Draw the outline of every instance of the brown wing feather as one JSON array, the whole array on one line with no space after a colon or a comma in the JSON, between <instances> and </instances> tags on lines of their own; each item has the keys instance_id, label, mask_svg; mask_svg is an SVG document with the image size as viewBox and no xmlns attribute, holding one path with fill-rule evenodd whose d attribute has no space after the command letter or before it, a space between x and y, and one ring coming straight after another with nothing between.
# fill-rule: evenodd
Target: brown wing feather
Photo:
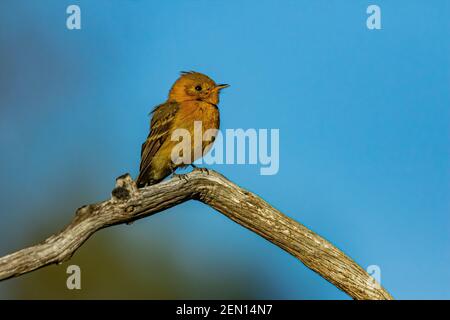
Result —
<instances>
[{"instance_id":1,"label":"brown wing feather","mask_svg":"<svg viewBox=\"0 0 450 320\"><path fill-rule=\"evenodd\" d=\"M151 163L152 159L166 139L169 137L172 124L175 115L179 108L178 102L167 102L166 103L156 106L152 112L152 116L150 128L150 132L146 141L142 144L141 155L140 173L137 181L138 185L144 184L151 170Z\"/></svg>"}]
</instances>

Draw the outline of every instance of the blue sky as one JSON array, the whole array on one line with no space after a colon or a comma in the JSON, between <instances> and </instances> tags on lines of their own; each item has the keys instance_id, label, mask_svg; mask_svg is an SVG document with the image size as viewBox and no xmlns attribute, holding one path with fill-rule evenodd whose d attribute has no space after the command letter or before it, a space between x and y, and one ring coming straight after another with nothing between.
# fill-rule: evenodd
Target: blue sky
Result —
<instances>
[{"instance_id":1,"label":"blue sky","mask_svg":"<svg viewBox=\"0 0 450 320\"><path fill-rule=\"evenodd\" d=\"M238 184L258 194L283 212L330 240L364 267L375 264L381 267L383 285L398 299L450 298L449 178L450 66L450 23L446 14L450 10L448 1L360 1L103 1L22 1L3 1L0 5L0 153L1 195L0 254L5 254L26 245L27 236L48 218L56 229L69 221L75 207L108 198L115 177L125 172L138 175L140 145L148 135L148 110L166 99L168 90L181 70L195 70L206 73L218 82L232 84L223 93L220 104L222 128L276 128L280 130L280 170L276 176L259 176L259 167L252 165L217 165L213 167ZM231 265L258 271L268 283L260 284L262 298L290 298L342 299L347 297L286 253L199 203L189 203L139 224L136 233L124 228L120 235L131 247L154 229L162 228L172 235L181 266L187 270L221 266L220 273ZM65 26L66 6L78 3L82 12L82 30L68 31ZM366 9L372 3L381 7L382 30L368 30ZM77 192L73 202L57 204L67 209L59 216L41 215L45 208L55 207L55 197ZM1 296L9 298L9 291L0 285Z\"/></svg>"}]
</instances>

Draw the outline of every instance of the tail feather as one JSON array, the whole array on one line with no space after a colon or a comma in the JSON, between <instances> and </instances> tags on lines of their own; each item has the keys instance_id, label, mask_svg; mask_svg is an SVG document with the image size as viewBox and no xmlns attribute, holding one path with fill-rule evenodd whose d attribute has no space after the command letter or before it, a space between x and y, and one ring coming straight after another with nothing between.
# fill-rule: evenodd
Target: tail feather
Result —
<instances>
[{"instance_id":1,"label":"tail feather","mask_svg":"<svg viewBox=\"0 0 450 320\"><path fill-rule=\"evenodd\" d=\"M159 183L172 173L171 172L171 171L166 169L157 171L153 170L146 170L140 173L136 181L137 187L141 188Z\"/></svg>"}]
</instances>

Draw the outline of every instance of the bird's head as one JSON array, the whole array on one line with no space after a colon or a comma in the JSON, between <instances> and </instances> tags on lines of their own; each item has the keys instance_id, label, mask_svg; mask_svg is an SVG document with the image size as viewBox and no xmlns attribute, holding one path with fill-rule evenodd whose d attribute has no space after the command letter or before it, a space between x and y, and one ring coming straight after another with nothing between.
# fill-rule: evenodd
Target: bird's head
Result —
<instances>
[{"instance_id":1,"label":"bird's head","mask_svg":"<svg viewBox=\"0 0 450 320\"><path fill-rule=\"evenodd\" d=\"M172 87L169 94L169 100L179 102L196 100L203 101L216 105L219 103L219 94L220 90L229 86L226 84L216 84L212 79L205 75L194 71L182 72L180 77L176 81Z\"/></svg>"}]
</instances>

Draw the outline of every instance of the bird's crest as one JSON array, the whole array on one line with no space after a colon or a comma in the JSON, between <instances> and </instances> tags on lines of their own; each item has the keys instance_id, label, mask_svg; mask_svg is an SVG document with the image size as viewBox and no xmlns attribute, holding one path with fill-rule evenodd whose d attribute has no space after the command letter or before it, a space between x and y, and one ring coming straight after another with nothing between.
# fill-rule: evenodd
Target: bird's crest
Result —
<instances>
[{"instance_id":1,"label":"bird's crest","mask_svg":"<svg viewBox=\"0 0 450 320\"><path fill-rule=\"evenodd\" d=\"M181 71L180 74L183 75L194 74L198 73L198 72L191 70L189 71Z\"/></svg>"}]
</instances>

